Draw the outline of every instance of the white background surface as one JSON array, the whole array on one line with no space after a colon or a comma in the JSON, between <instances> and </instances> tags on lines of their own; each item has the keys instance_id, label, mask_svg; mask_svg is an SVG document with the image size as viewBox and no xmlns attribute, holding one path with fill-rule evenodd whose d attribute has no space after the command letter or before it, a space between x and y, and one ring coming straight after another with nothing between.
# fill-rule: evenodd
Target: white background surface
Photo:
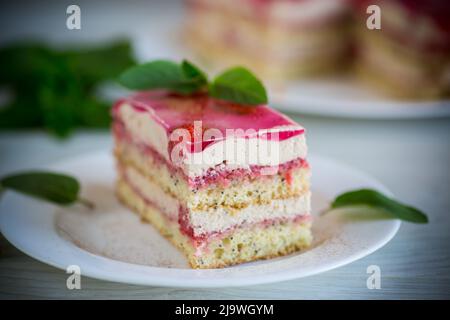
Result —
<instances>
[{"instance_id":1,"label":"white background surface","mask_svg":"<svg viewBox=\"0 0 450 320\"><path fill-rule=\"evenodd\" d=\"M29 298L157 298L161 299L248 298L321 298L346 299L377 298L450 298L450 140L450 121L445 119L400 121L389 121L345 120L309 117L294 117L306 127L311 152L334 158L370 173L392 190L398 199L419 207L428 213L431 221L428 225L403 224L397 236L383 249L346 267L308 278L268 285L227 289L206 289L200 290L130 286L82 278L82 290L67 290L65 286L66 276L64 272L35 261L16 250L3 239L0 240L0 298L24 297ZM49 162L110 146L111 141L108 133L82 132L63 142L52 138L40 132L24 133L0 133L0 175L15 170L41 166ZM105 36L114 33L120 33L127 24L120 13L113 13L108 5L84 12L86 19L82 31L78 34L65 30L65 9L70 2L60 1L49 14L59 18L55 20L42 15L45 3L36 1L34 8L16 6L19 15L1 15L0 28L9 31L1 33L2 40L26 33L32 27L34 33L44 30L61 30L46 35L55 41L71 41L77 38L82 39L90 32ZM382 269L381 290L367 290L366 285L366 268L374 263ZM116 29L111 29L103 18L110 15L117 20ZM145 10L135 10L140 17L145 19ZM40 23L30 24L29 16L35 17Z\"/></svg>"}]
</instances>

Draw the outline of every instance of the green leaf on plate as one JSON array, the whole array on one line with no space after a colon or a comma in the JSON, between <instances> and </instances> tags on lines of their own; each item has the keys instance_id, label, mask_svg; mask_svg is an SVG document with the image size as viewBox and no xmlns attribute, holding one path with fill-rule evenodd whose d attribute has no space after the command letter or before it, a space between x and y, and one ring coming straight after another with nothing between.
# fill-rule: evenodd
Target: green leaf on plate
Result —
<instances>
[{"instance_id":1,"label":"green leaf on plate","mask_svg":"<svg viewBox=\"0 0 450 320\"><path fill-rule=\"evenodd\" d=\"M1 187L5 189L9 189L31 196L61 205L66 205L71 204L79 200L78 196L80 188L79 182L74 178L67 175L49 172L39 172L26 172L7 176L1 179L0 182Z\"/></svg>"},{"instance_id":2,"label":"green leaf on plate","mask_svg":"<svg viewBox=\"0 0 450 320\"><path fill-rule=\"evenodd\" d=\"M393 217L398 219L415 223L428 223L428 218L423 212L417 209L399 202L393 199L388 197L377 191L369 189L361 189L359 190L349 191L338 196L331 205L331 209L346 208L358 206L367 206L373 208L380 209L391 215Z\"/></svg>"},{"instance_id":3,"label":"green leaf on plate","mask_svg":"<svg viewBox=\"0 0 450 320\"><path fill-rule=\"evenodd\" d=\"M254 105L265 104L268 100L266 90L260 80L256 78L256 76L248 70L242 67L236 67L227 70L215 78L210 87L210 95L216 98L246 105Z\"/></svg>"}]
</instances>

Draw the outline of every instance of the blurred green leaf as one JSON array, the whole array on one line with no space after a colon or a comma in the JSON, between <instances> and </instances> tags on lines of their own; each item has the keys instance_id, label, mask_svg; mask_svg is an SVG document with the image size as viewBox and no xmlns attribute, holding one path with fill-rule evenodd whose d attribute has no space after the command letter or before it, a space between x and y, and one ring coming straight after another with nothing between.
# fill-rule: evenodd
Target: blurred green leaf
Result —
<instances>
[{"instance_id":1,"label":"blurred green leaf","mask_svg":"<svg viewBox=\"0 0 450 320\"><path fill-rule=\"evenodd\" d=\"M71 67L82 77L85 83L96 83L110 79L114 79L124 70L135 63L131 55L131 48L129 42L122 41L97 49L88 49L85 51L67 51L62 54L67 57Z\"/></svg>"},{"instance_id":2,"label":"blurred green leaf","mask_svg":"<svg viewBox=\"0 0 450 320\"><path fill-rule=\"evenodd\" d=\"M39 126L42 122L42 114L39 108L36 107L36 102L33 98L28 96L23 95L16 98L15 101L0 109L0 129L22 129L31 128Z\"/></svg>"},{"instance_id":3,"label":"blurred green leaf","mask_svg":"<svg viewBox=\"0 0 450 320\"><path fill-rule=\"evenodd\" d=\"M0 109L0 129L19 129L35 127L42 127L59 137L67 137L76 127L107 127L111 120L109 106L109 102L101 100L95 96L96 88L101 82L114 79L125 69L134 64L130 44L125 41L120 41L97 48L83 47L77 49L61 50L56 50L39 43L22 43L0 48L0 86L5 86L13 91L14 95L13 101Z\"/></svg>"},{"instance_id":4,"label":"blurred green leaf","mask_svg":"<svg viewBox=\"0 0 450 320\"><path fill-rule=\"evenodd\" d=\"M80 125L84 127L91 128L108 128L111 121L110 108L109 103L102 102L97 100L93 98L87 98L83 103L85 108L81 108L79 113Z\"/></svg>"}]
</instances>

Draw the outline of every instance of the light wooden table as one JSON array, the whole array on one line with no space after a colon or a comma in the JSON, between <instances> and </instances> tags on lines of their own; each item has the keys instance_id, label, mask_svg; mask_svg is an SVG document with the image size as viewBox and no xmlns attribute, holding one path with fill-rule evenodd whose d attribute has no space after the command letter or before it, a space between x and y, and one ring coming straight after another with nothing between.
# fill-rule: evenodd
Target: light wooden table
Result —
<instances>
[{"instance_id":1,"label":"light wooden table","mask_svg":"<svg viewBox=\"0 0 450 320\"><path fill-rule=\"evenodd\" d=\"M305 117L294 117L307 127L310 152L330 157L366 171L384 183L401 200L421 208L428 213L431 221L428 225L403 224L397 236L383 248L369 256L344 267L311 277L290 281L258 286L223 289L207 289L203 290L133 286L106 282L82 277L82 289L69 291L65 287L66 277L65 272L36 261L15 249L4 238L0 238L0 298L48 298L175 299L250 299L361 299L450 298L450 120L392 121L359 121ZM111 142L108 132L81 132L66 141L59 141L39 132L23 133L0 133L0 175L16 170L37 167L53 161L95 150L110 148ZM366 286L366 267L373 264L378 265L382 274L380 290L369 290Z\"/></svg>"}]
</instances>

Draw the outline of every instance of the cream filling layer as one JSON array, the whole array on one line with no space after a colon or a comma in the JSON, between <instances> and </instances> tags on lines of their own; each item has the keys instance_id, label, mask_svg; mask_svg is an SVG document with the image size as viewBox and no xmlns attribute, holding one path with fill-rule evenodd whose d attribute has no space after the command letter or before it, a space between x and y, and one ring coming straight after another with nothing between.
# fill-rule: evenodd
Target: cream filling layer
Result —
<instances>
[{"instance_id":1,"label":"cream filling layer","mask_svg":"<svg viewBox=\"0 0 450 320\"><path fill-rule=\"evenodd\" d=\"M208 169L221 165L221 169L235 169L239 168L248 169L253 165L266 166L275 166L299 158L305 159L307 155L307 148L305 134L299 134L281 141L275 140L267 140L259 137L245 138L234 136L226 136L223 140L217 141L207 146L203 151L194 153L188 152L183 159L178 162L172 162L168 150L169 139L165 128L154 119L151 113L136 111L131 105L124 103L119 108L119 115L127 130L132 136L135 142L151 146L169 162L181 168L187 176L191 178L204 175ZM303 129L301 126L284 126L264 130L264 132L269 133Z\"/></svg>"},{"instance_id":2,"label":"cream filling layer","mask_svg":"<svg viewBox=\"0 0 450 320\"><path fill-rule=\"evenodd\" d=\"M144 198L144 200L157 208L165 214L171 221L178 221L178 217L180 208L180 204L178 200L166 192L157 184L143 175L136 169L130 166L122 167L122 173L124 176L125 180L131 187L134 191Z\"/></svg>"},{"instance_id":3,"label":"cream filling layer","mask_svg":"<svg viewBox=\"0 0 450 320\"><path fill-rule=\"evenodd\" d=\"M190 224L194 231L194 235L199 235L207 233L222 232L228 229L244 224L257 224L269 220L280 219L292 219L296 217L309 215L311 207L310 202L311 193L307 193L299 197L277 200L272 200L270 204L264 205L249 205L248 207L241 209L237 214L224 207L212 208L206 211L193 211L189 212L189 218Z\"/></svg>"},{"instance_id":4,"label":"cream filling layer","mask_svg":"<svg viewBox=\"0 0 450 320\"><path fill-rule=\"evenodd\" d=\"M281 200L273 200L270 204L264 205L251 205L236 212L234 210L223 207L211 208L207 210L191 210L188 212L190 225L193 229L196 236L206 233L221 232L225 231L230 228L244 224L253 224L275 219L291 219L296 217L309 215L311 208L310 200L311 196L310 192L306 192L303 196ZM133 167L125 166L122 171L128 184L148 202L162 211L171 221L178 221L178 216L180 208L180 202L175 198L169 194L165 193L158 185L150 180Z\"/></svg>"}]
</instances>

